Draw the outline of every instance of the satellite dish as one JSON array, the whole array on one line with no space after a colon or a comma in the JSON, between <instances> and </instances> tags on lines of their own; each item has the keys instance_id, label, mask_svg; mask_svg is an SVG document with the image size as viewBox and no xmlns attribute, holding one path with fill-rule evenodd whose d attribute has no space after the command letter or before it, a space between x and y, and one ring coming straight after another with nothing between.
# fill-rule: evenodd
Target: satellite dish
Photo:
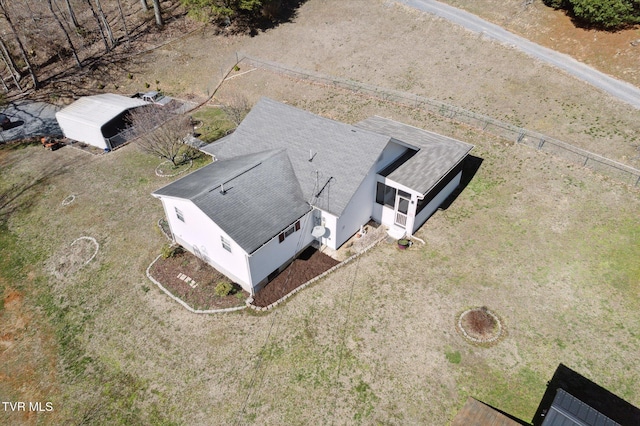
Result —
<instances>
[{"instance_id":1,"label":"satellite dish","mask_svg":"<svg viewBox=\"0 0 640 426\"><path fill-rule=\"evenodd\" d=\"M315 226L312 231L312 233L311 233L314 238L319 238L325 235L326 229L324 226Z\"/></svg>"}]
</instances>

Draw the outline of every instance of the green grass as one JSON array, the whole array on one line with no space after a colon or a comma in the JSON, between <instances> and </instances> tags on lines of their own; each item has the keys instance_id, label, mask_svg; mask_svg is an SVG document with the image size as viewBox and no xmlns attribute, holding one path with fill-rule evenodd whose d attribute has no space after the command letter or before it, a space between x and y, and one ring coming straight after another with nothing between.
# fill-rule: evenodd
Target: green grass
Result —
<instances>
[{"instance_id":1,"label":"green grass","mask_svg":"<svg viewBox=\"0 0 640 426\"><path fill-rule=\"evenodd\" d=\"M450 363L455 364L460 364L460 363L462 359L461 353L458 351L447 351L445 354L446 358Z\"/></svg>"},{"instance_id":2,"label":"green grass","mask_svg":"<svg viewBox=\"0 0 640 426\"><path fill-rule=\"evenodd\" d=\"M208 107L203 107L193 114L192 115L194 119L202 121L202 125L196 131L201 134L200 139L207 143L212 142L220 138L225 135L231 130L235 128L235 125L227 119L224 112L220 108Z\"/></svg>"}]
</instances>

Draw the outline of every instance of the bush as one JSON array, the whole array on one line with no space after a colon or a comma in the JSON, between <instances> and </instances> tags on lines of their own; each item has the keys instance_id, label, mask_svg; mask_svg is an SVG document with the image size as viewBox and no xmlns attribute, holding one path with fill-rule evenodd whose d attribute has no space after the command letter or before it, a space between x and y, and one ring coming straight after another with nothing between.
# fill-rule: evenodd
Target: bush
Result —
<instances>
[{"instance_id":1,"label":"bush","mask_svg":"<svg viewBox=\"0 0 640 426\"><path fill-rule=\"evenodd\" d=\"M161 251L161 255L163 259L165 259L176 256L178 254L182 253L183 251L182 247L177 245L172 245L166 244L162 247Z\"/></svg>"},{"instance_id":2,"label":"bush","mask_svg":"<svg viewBox=\"0 0 640 426\"><path fill-rule=\"evenodd\" d=\"M584 25L610 30L620 29L640 22L640 2L637 0L542 0L546 5L558 9L566 10L568 14Z\"/></svg>"},{"instance_id":3,"label":"bush","mask_svg":"<svg viewBox=\"0 0 640 426\"><path fill-rule=\"evenodd\" d=\"M223 297L227 296L232 292L233 288L232 284L228 282L219 282L216 286L214 290L215 294L218 296Z\"/></svg>"}]
</instances>

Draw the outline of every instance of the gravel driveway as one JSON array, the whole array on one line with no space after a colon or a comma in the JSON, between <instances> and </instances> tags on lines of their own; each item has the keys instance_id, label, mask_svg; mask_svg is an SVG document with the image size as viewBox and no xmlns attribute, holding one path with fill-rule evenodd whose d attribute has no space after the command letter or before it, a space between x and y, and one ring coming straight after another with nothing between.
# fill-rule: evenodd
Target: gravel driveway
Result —
<instances>
[{"instance_id":1,"label":"gravel driveway","mask_svg":"<svg viewBox=\"0 0 640 426\"><path fill-rule=\"evenodd\" d=\"M6 130L0 131L0 143L4 143L27 138L42 136L61 136L62 132L55 117L55 113L61 108L44 102L35 102L24 100L11 103L1 112L9 117L12 123L10 128Z\"/></svg>"},{"instance_id":2,"label":"gravel driveway","mask_svg":"<svg viewBox=\"0 0 640 426\"><path fill-rule=\"evenodd\" d=\"M584 81L639 109L640 109L640 89L631 84L621 81L594 69L576 60L569 56L541 46L465 11L433 0L397 0L398 2L421 11L436 15L461 26L471 31L516 48L531 56L563 70Z\"/></svg>"}]
</instances>

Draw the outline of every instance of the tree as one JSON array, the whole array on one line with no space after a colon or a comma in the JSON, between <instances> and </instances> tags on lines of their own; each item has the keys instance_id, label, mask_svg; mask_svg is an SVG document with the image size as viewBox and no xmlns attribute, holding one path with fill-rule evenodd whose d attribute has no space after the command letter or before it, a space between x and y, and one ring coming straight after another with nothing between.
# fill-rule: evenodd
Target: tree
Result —
<instances>
[{"instance_id":1,"label":"tree","mask_svg":"<svg viewBox=\"0 0 640 426\"><path fill-rule=\"evenodd\" d=\"M543 0L546 5L558 9L566 10L569 15L571 15L579 22L586 25L609 30L613 30L640 23L640 0Z\"/></svg>"},{"instance_id":2,"label":"tree","mask_svg":"<svg viewBox=\"0 0 640 426\"><path fill-rule=\"evenodd\" d=\"M130 37L129 32L127 26L125 17L121 2L121 0L117 0L117 4L119 12L120 17L122 22L123 30L124 30L128 48L130 45Z\"/></svg>"},{"instance_id":3,"label":"tree","mask_svg":"<svg viewBox=\"0 0 640 426\"><path fill-rule=\"evenodd\" d=\"M225 114L225 118L229 121L233 123L235 127L239 126L242 121L251 109L247 98L241 95L233 95L229 102L228 102L220 107Z\"/></svg>"},{"instance_id":4,"label":"tree","mask_svg":"<svg viewBox=\"0 0 640 426\"><path fill-rule=\"evenodd\" d=\"M214 17L230 17L240 13L251 13L259 10L268 3L273 3L275 0L182 0L182 4L187 8L190 14L204 20Z\"/></svg>"},{"instance_id":5,"label":"tree","mask_svg":"<svg viewBox=\"0 0 640 426\"><path fill-rule=\"evenodd\" d=\"M34 67L32 65L30 61L26 50L21 40L14 24L9 14L4 0L0 0L0 15L5 19L16 42L19 50L24 61L28 71L32 79L33 85L35 89L39 88L39 81L35 73Z\"/></svg>"},{"instance_id":6,"label":"tree","mask_svg":"<svg viewBox=\"0 0 640 426\"><path fill-rule=\"evenodd\" d=\"M70 0L65 0L66 5L69 16L69 18L72 24L74 29L77 29L79 26L75 13L71 5Z\"/></svg>"},{"instance_id":7,"label":"tree","mask_svg":"<svg viewBox=\"0 0 640 426\"><path fill-rule=\"evenodd\" d=\"M626 25L637 23L639 15L637 10L633 7L640 5L632 0L609 0L605 1L599 0L571 0L573 13L578 20L582 21L594 26L609 29L621 28Z\"/></svg>"},{"instance_id":8,"label":"tree","mask_svg":"<svg viewBox=\"0 0 640 426\"><path fill-rule=\"evenodd\" d=\"M95 0L96 5L99 18L103 25L106 33L109 39L112 48L116 45L116 41L114 37L113 32L107 19L103 11L102 6L100 0Z\"/></svg>"},{"instance_id":9,"label":"tree","mask_svg":"<svg viewBox=\"0 0 640 426\"><path fill-rule=\"evenodd\" d=\"M147 105L130 111L130 121L135 136L138 137L137 141L138 145L143 151L160 157L169 161L176 167L179 162L179 155L185 149L184 138L193 132L193 128L190 118L184 115L180 115L176 114L162 106L152 105Z\"/></svg>"},{"instance_id":10,"label":"tree","mask_svg":"<svg viewBox=\"0 0 640 426\"><path fill-rule=\"evenodd\" d=\"M163 27L164 23L162 16L162 11L160 3L160 0L152 0L153 5L156 24L159 28Z\"/></svg>"},{"instance_id":11,"label":"tree","mask_svg":"<svg viewBox=\"0 0 640 426\"><path fill-rule=\"evenodd\" d=\"M73 44L69 34L62 23L60 19L54 11L53 7L52 0L47 0L47 4L51 14L53 15L54 19L59 27L62 31L65 36L74 58L79 69L83 67L77 53L76 49Z\"/></svg>"},{"instance_id":12,"label":"tree","mask_svg":"<svg viewBox=\"0 0 640 426\"><path fill-rule=\"evenodd\" d=\"M102 27L99 17L90 1L91 0L85 0L85 1L88 6L97 25L101 38L103 41L106 53L110 51L110 47Z\"/></svg>"}]
</instances>

